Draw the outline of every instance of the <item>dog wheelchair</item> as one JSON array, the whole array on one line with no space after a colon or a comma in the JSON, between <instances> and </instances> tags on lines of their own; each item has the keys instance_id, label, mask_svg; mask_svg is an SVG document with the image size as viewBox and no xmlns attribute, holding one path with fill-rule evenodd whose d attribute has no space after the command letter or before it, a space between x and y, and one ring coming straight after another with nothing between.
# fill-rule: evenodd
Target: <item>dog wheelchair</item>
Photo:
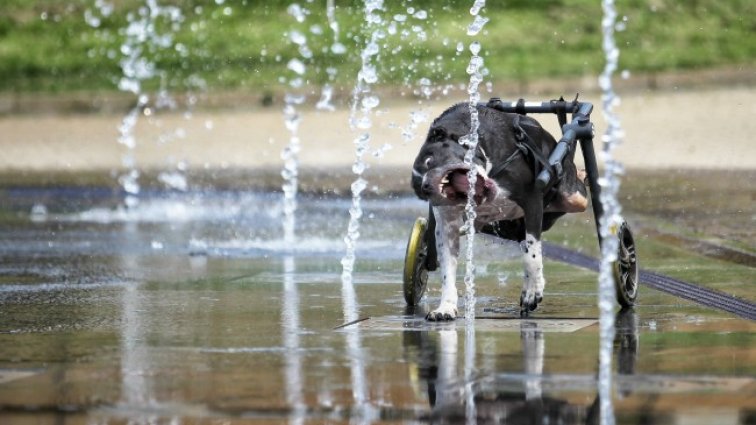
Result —
<instances>
[{"instance_id":1,"label":"dog wheelchair","mask_svg":"<svg viewBox=\"0 0 756 425\"><path fill-rule=\"evenodd\" d=\"M569 152L574 151L579 140L585 164L586 177L595 221L599 245L603 242L599 222L604 213L600 198L599 174L593 145L594 129L590 118L593 108L591 103L559 99L545 102L526 102L522 99L516 102L505 102L498 98L492 98L489 102L479 104L504 112L521 114L548 113L557 115L562 132L562 136L547 159L541 159L542 167L536 171L536 188L547 195L563 177L563 163ZM411 306L417 305L425 292L427 286L428 272L435 271L438 267L438 259L435 240L435 220L430 204L428 218L422 217L417 218L411 231L406 250L403 277L403 292L406 303ZM638 293L639 271L638 260L633 235L626 222L622 219L622 224L613 230L614 236L619 239L618 258L613 263L613 270L617 302L624 308L634 306ZM481 229L482 233L499 236L489 225ZM567 122L567 113L572 114L571 121Z\"/></svg>"}]
</instances>

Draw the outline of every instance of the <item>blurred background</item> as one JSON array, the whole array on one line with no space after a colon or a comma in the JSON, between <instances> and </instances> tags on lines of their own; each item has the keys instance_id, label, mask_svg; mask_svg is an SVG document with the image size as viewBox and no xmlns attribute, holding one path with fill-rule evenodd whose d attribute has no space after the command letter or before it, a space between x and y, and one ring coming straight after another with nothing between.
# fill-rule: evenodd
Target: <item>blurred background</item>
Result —
<instances>
[{"instance_id":1,"label":"blurred background","mask_svg":"<svg viewBox=\"0 0 756 425\"><path fill-rule=\"evenodd\" d=\"M144 40L143 59L154 65L155 75L144 83L145 89L181 92L188 90L228 91L256 95L258 104L266 104L280 96L285 67L290 58L300 56L289 36L296 30L305 36L312 56L307 58L307 86L317 87L329 82L349 92L360 64L357 59L365 43L363 10L361 1L333 1L333 16L329 20L326 1L301 1L302 16L291 15L291 1L213 0L155 0L155 11L146 0L6 0L1 14L0 87L6 95L117 91L128 28L149 13L154 13L152 41ZM720 82L737 82L737 71L754 64L754 14L756 6L749 0L714 1L620 0L617 4L619 19L616 38L621 49L621 66L653 89L665 83L658 80L670 72L685 73L715 69L729 70ZM489 81L520 87L554 78L592 78L603 69L604 59L601 49L601 10L593 0L504 0L487 4L484 15L490 20L481 39ZM465 81L466 46L457 50L458 43L469 44L465 34L471 1L406 0L385 2L379 82L388 86L414 88L422 78L433 88ZM79 105L80 110L97 110L98 104Z\"/></svg>"}]
</instances>

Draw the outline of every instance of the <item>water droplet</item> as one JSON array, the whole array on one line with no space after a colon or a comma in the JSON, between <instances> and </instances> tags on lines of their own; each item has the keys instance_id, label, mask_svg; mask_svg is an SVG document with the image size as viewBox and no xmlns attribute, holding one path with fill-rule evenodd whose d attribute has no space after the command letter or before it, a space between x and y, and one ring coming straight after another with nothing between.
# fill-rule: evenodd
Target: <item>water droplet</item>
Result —
<instances>
[{"instance_id":1,"label":"water droplet","mask_svg":"<svg viewBox=\"0 0 756 425\"><path fill-rule=\"evenodd\" d=\"M467 31L467 35L474 36L478 34L489 20L489 18L481 17L483 16L476 15L474 21L468 26Z\"/></svg>"},{"instance_id":2,"label":"water droplet","mask_svg":"<svg viewBox=\"0 0 756 425\"><path fill-rule=\"evenodd\" d=\"M170 172L161 172L158 176L158 180L164 184L169 188L181 191L186 191L188 188L188 183L186 177L183 173L176 171L172 171Z\"/></svg>"},{"instance_id":3,"label":"water droplet","mask_svg":"<svg viewBox=\"0 0 756 425\"><path fill-rule=\"evenodd\" d=\"M303 75L305 72L306 68L304 64L301 60L294 58L288 62L287 67L288 69L293 71L294 72L299 75Z\"/></svg>"},{"instance_id":4,"label":"water droplet","mask_svg":"<svg viewBox=\"0 0 756 425\"><path fill-rule=\"evenodd\" d=\"M296 21L300 23L304 22L307 12L299 4L293 3L287 8L287 12L294 17Z\"/></svg>"},{"instance_id":5,"label":"water droplet","mask_svg":"<svg viewBox=\"0 0 756 425\"><path fill-rule=\"evenodd\" d=\"M372 56L373 56L379 53L379 48L378 44L374 42L370 42L365 48L363 51L363 55Z\"/></svg>"},{"instance_id":6,"label":"water droplet","mask_svg":"<svg viewBox=\"0 0 756 425\"><path fill-rule=\"evenodd\" d=\"M289 37L290 41L298 45L303 45L305 44L307 39L305 35L299 31L295 30L291 30Z\"/></svg>"},{"instance_id":7,"label":"water droplet","mask_svg":"<svg viewBox=\"0 0 756 425\"><path fill-rule=\"evenodd\" d=\"M485 0L475 0L474 5L471 7L470 12L471 15L477 15L480 11L485 5Z\"/></svg>"},{"instance_id":8,"label":"water droplet","mask_svg":"<svg viewBox=\"0 0 756 425\"><path fill-rule=\"evenodd\" d=\"M363 107L368 109L372 109L378 106L380 102L379 98L377 96L372 95L368 96L367 96L362 99L362 105Z\"/></svg>"},{"instance_id":9,"label":"water droplet","mask_svg":"<svg viewBox=\"0 0 756 425\"><path fill-rule=\"evenodd\" d=\"M472 54L477 56L480 52L481 46L479 42L477 41L475 41L470 44L470 51Z\"/></svg>"},{"instance_id":10,"label":"water droplet","mask_svg":"<svg viewBox=\"0 0 756 425\"><path fill-rule=\"evenodd\" d=\"M365 64L359 73L359 78L369 84L377 83L378 78L375 66L370 64Z\"/></svg>"},{"instance_id":11,"label":"water droplet","mask_svg":"<svg viewBox=\"0 0 756 425\"><path fill-rule=\"evenodd\" d=\"M357 120L357 127L360 129L366 130L372 127L372 121L369 117L365 116L364 116Z\"/></svg>"},{"instance_id":12,"label":"water droplet","mask_svg":"<svg viewBox=\"0 0 756 425\"><path fill-rule=\"evenodd\" d=\"M38 203L33 205L30 212L32 220L41 220L45 219L48 214L48 210L46 206L44 204Z\"/></svg>"},{"instance_id":13,"label":"water droplet","mask_svg":"<svg viewBox=\"0 0 756 425\"><path fill-rule=\"evenodd\" d=\"M346 53L347 50L345 45L341 43L337 42L331 45L331 52L335 54L342 54Z\"/></svg>"},{"instance_id":14,"label":"water droplet","mask_svg":"<svg viewBox=\"0 0 756 425\"><path fill-rule=\"evenodd\" d=\"M353 182L351 186L351 189L354 194L359 195L362 193L367 186L367 181L361 178L359 178ZM361 171L359 172L355 172L355 174L361 174L364 169L364 164L362 164Z\"/></svg>"},{"instance_id":15,"label":"water droplet","mask_svg":"<svg viewBox=\"0 0 756 425\"><path fill-rule=\"evenodd\" d=\"M319 100L316 104L316 108L320 110L333 111L335 110L335 106L331 102L333 91L332 87L326 83L322 88L321 96Z\"/></svg>"}]
</instances>

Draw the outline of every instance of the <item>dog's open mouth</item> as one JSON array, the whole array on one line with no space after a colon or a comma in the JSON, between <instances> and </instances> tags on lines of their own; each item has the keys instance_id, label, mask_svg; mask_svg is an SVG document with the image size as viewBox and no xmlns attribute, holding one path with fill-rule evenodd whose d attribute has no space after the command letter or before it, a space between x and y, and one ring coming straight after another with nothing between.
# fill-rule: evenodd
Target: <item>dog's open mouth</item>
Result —
<instances>
[{"instance_id":1,"label":"dog's open mouth","mask_svg":"<svg viewBox=\"0 0 756 425\"><path fill-rule=\"evenodd\" d=\"M442 176L438 185L439 194L450 201L457 202L467 201L470 188L470 181L468 177L468 169L463 166L448 169ZM496 185L494 181L487 176L485 172L481 167L477 167L477 174L475 182L475 190L473 198L474 202L479 205L492 200L496 194Z\"/></svg>"}]
</instances>

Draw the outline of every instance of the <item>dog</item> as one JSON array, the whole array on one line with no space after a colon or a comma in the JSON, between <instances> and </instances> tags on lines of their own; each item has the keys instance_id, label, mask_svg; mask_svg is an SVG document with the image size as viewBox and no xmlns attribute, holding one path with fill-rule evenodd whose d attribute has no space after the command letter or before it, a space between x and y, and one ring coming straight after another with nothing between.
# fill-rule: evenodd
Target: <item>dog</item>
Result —
<instances>
[{"instance_id":1,"label":"dog","mask_svg":"<svg viewBox=\"0 0 756 425\"><path fill-rule=\"evenodd\" d=\"M479 138L472 165L476 173L474 195L477 217L474 224L476 230L519 242L522 251L524 266L524 282L520 299L521 314L526 315L542 301L545 286L541 242L541 234L552 226L561 215L585 211L588 204L584 172L578 173L573 161L574 149L570 151L564 161L562 178L546 193L535 185L539 164L534 158L548 158L557 141L536 120L524 115L503 112L484 105L478 105ZM430 203L435 221L435 244L442 275L441 298L439 306L425 317L432 322L454 320L458 314L457 304L456 273L460 234L469 188L468 172L471 168L463 161L468 148L460 143L471 130L469 103L460 103L449 108L434 120L413 165L411 184L418 197Z\"/></svg>"}]
</instances>

